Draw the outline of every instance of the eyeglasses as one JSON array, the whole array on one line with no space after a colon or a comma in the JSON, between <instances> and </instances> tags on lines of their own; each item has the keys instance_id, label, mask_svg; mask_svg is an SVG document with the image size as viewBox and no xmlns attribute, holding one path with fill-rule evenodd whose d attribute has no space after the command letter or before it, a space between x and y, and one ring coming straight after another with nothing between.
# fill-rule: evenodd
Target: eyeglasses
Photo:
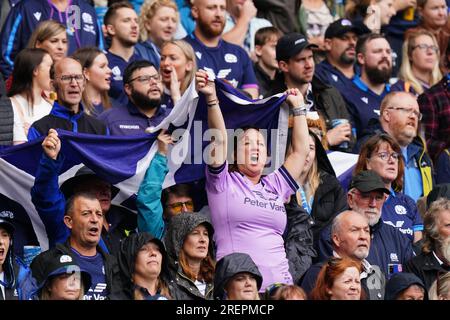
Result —
<instances>
[{"instance_id":1,"label":"eyeglasses","mask_svg":"<svg viewBox=\"0 0 450 320\"><path fill-rule=\"evenodd\" d=\"M396 152L388 153L390 152L381 152L376 154L381 160L386 161L391 158L394 160L398 161L400 156L400 154Z\"/></svg>"},{"instance_id":2,"label":"eyeglasses","mask_svg":"<svg viewBox=\"0 0 450 320\"><path fill-rule=\"evenodd\" d=\"M439 47L435 46L436 45L419 44L412 47L413 50L417 48L418 48L423 51L428 51L426 50L432 49L435 53L439 52Z\"/></svg>"},{"instance_id":3,"label":"eyeglasses","mask_svg":"<svg viewBox=\"0 0 450 320\"><path fill-rule=\"evenodd\" d=\"M384 202L385 198L384 194L377 194L373 196L369 193L361 192L356 190L352 192L359 196L361 202L363 202L367 204L372 202L374 200L378 203Z\"/></svg>"},{"instance_id":4,"label":"eyeglasses","mask_svg":"<svg viewBox=\"0 0 450 320\"><path fill-rule=\"evenodd\" d=\"M139 83L144 84L148 83L152 80L158 83L161 82L161 78L160 74L155 74L153 75L145 75L136 77L128 81L130 82L127 83L131 83L133 81L137 80Z\"/></svg>"},{"instance_id":5,"label":"eyeglasses","mask_svg":"<svg viewBox=\"0 0 450 320\"><path fill-rule=\"evenodd\" d=\"M84 81L84 75L80 74L76 74L78 75L64 75L58 78L62 81L60 82L62 82L66 84L70 84L74 79L77 83L80 83Z\"/></svg>"},{"instance_id":6,"label":"eyeglasses","mask_svg":"<svg viewBox=\"0 0 450 320\"><path fill-rule=\"evenodd\" d=\"M186 209L189 211L193 211L194 209L194 205L192 200L184 202L176 202L172 204L167 204L167 207L171 208L175 213L179 213L182 212L183 208L183 206L186 206Z\"/></svg>"},{"instance_id":7,"label":"eyeglasses","mask_svg":"<svg viewBox=\"0 0 450 320\"><path fill-rule=\"evenodd\" d=\"M412 114L417 117L419 121L422 120L423 115L419 111L415 110L412 108L394 107L389 107L386 109L396 110L400 111L408 115L409 116Z\"/></svg>"}]
</instances>

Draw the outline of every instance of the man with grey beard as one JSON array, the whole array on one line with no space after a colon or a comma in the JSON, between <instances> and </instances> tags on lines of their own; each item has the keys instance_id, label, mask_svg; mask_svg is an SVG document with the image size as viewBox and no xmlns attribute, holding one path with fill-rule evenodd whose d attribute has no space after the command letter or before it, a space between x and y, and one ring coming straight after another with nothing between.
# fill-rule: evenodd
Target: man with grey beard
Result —
<instances>
[{"instance_id":1,"label":"man with grey beard","mask_svg":"<svg viewBox=\"0 0 450 320\"><path fill-rule=\"evenodd\" d=\"M377 265L372 264L365 259L369 256L370 240L370 228L367 218L359 213L354 211L344 211L335 217L331 226L331 233L333 253L333 257L347 257L361 262L362 270L360 275L362 288L364 289L367 299L372 300L383 300L386 280L384 274ZM301 283L302 288L309 293L314 286L319 272L324 263L323 261L312 266L305 275Z\"/></svg>"},{"instance_id":2,"label":"man with grey beard","mask_svg":"<svg viewBox=\"0 0 450 320\"><path fill-rule=\"evenodd\" d=\"M361 135L363 130L373 118L378 119L380 112L380 104L385 95L393 91L409 91L409 89L401 79L392 85L389 82L392 72L392 55L391 48L384 36L372 33L361 36L355 46L357 63L360 67L360 76L355 74L352 81L352 85L341 92L348 105L349 111L352 118L353 124L356 129L358 140Z\"/></svg>"},{"instance_id":3,"label":"man with grey beard","mask_svg":"<svg viewBox=\"0 0 450 320\"><path fill-rule=\"evenodd\" d=\"M424 242L421 253L409 261L405 266L406 271L416 274L423 282L428 290L441 273L445 273L450 271L450 199L446 198L440 198L432 203L424 217L424 225L425 229L424 236Z\"/></svg>"},{"instance_id":4,"label":"man with grey beard","mask_svg":"<svg viewBox=\"0 0 450 320\"><path fill-rule=\"evenodd\" d=\"M384 223L381 217L381 210L389 192L385 187L381 177L375 172L370 170L368 171L363 171L356 175L352 179L347 197L347 201L350 208L367 218L370 227L371 243L369 253L366 259L370 264L379 266L388 280L391 274L402 271L403 265L413 257L411 241L403 234L393 226ZM319 243L320 260L328 259L333 253L333 245L330 227L323 229Z\"/></svg>"}]
</instances>

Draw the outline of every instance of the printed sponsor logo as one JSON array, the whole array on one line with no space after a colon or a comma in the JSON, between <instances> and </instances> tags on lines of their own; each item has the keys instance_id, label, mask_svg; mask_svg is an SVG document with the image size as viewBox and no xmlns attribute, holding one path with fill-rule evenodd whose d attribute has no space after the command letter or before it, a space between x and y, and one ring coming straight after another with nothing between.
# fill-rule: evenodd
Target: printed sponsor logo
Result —
<instances>
[{"instance_id":1,"label":"printed sponsor logo","mask_svg":"<svg viewBox=\"0 0 450 320\"><path fill-rule=\"evenodd\" d=\"M73 261L71 256L67 255L62 255L60 258L60 263L66 263L71 262Z\"/></svg>"},{"instance_id":2,"label":"printed sponsor logo","mask_svg":"<svg viewBox=\"0 0 450 320\"><path fill-rule=\"evenodd\" d=\"M406 208L402 205L396 205L395 208L394 207L396 213L400 215L406 215L407 213L407 212Z\"/></svg>"},{"instance_id":3,"label":"printed sponsor logo","mask_svg":"<svg viewBox=\"0 0 450 320\"><path fill-rule=\"evenodd\" d=\"M226 54L225 54L224 58L227 63L237 63L237 59L236 55L228 53Z\"/></svg>"},{"instance_id":4,"label":"printed sponsor logo","mask_svg":"<svg viewBox=\"0 0 450 320\"><path fill-rule=\"evenodd\" d=\"M85 12L82 15L82 19L84 23L89 24L93 24L93 20L91 15L89 13Z\"/></svg>"},{"instance_id":5,"label":"printed sponsor logo","mask_svg":"<svg viewBox=\"0 0 450 320\"><path fill-rule=\"evenodd\" d=\"M398 257L396 253L390 253L390 260L394 262L399 262L399 261Z\"/></svg>"}]
</instances>

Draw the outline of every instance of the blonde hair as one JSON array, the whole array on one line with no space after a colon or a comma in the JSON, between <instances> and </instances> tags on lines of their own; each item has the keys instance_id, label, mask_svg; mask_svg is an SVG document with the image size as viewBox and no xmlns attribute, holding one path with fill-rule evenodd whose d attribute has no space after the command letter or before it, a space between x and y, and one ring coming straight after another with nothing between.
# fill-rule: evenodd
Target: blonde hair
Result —
<instances>
[{"instance_id":1,"label":"blonde hair","mask_svg":"<svg viewBox=\"0 0 450 320\"><path fill-rule=\"evenodd\" d=\"M196 58L195 53L191 45L187 42L183 40L171 40L164 43L161 47L161 53L163 48L169 44L171 44L177 47L181 50L185 57L187 62L191 62L193 67L190 71L187 71L185 78L181 81L180 86L180 90L181 96L185 92L194 78L197 70Z\"/></svg>"},{"instance_id":2,"label":"blonde hair","mask_svg":"<svg viewBox=\"0 0 450 320\"><path fill-rule=\"evenodd\" d=\"M446 198L440 198L433 202L427 211L423 219L424 225L424 242L421 250L425 253L429 253L439 248L439 245L442 243L443 239L439 232L439 227L438 223L442 223L437 220L441 218L439 216L442 211L450 210L450 200Z\"/></svg>"},{"instance_id":3,"label":"blonde hair","mask_svg":"<svg viewBox=\"0 0 450 320\"><path fill-rule=\"evenodd\" d=\"M175 10L176 14L177 24L179 21L179 15L178 8L175 2L171 0L146 0L141 8L141 12L139 18L140 37L141 41L146 41L149 37L148 31L145 26L146 22L152 20L158 10L163 7L167 7L171 8Z\"/></svg>"},{"instance_id":4,"label":"blonde hair","mask_svg":"<svg viewBox=\"0 0 450 320\"><path fill-rule=\"evenodd\" d=\"M405 37L402 48L402 62L399 73L399 78L406 82L409 82L418 95L424 93L424 89L420 82L413 73L412 66L411 56L415 46L416 46L416 39L421 36L427 36L431 38L435 47L440 48L435 37L430 31L423 29L406 32ZM436 54L436 60L435 64L431 73L430 86L432 86L439 82L442 78L442 74L439 68L440 56L439 50Z\"/></svg>"},{"instance_id":5,"label":"blonde hair","mask_svg":"<svg viewBox=\"0 0 450 320\"><path fill-rule=\"evenodd\" d=\"M66 29L64 25L53 20L49 20L39 23L32 33L27 46L29 48L35 48L38 42L42 43L42 42L63 32L66 34Z\"/></svg>"}]
</instances>

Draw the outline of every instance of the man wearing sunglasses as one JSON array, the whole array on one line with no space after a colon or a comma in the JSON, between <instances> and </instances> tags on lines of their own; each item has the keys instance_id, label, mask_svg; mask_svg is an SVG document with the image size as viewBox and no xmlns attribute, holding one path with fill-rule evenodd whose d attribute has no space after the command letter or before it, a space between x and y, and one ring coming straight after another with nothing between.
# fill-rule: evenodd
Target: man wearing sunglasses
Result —
<instances>
[{"instance_id":1,"label":"man wearing sunglasses","mask_svg":"<svg viewBox=\"0 0 450 320\"><path fill-rule=\"evenodd\" d=\"M85 88L85 80L81 64L72 58L67 57L62 59L54 64L50 71L50 78L57 95L57 99L54 103L50 114L33 123L28 132L28 142L42 136L46 136L50 129L63 129L68 131L103 135L108 134L107 129L103 123L95 118L85 113L81 102L83 92Z\"/></svg>"},{"instance_id":2,"label":"man wearing sunglasses","mask_svg":"<svg viewBox=\"0 0 450 320\"><path fill-rule=\"evenodd\" d=\"M144 60L138 60L129 64L124 71L123 80L125 93L128 97L128 103L110 109L102 113L99 117L107 126L110 131L111 135L135 135L145 133L145 128L157 126L169 114L169 110L161 103L163 88L160 75L154 65L148 61Z\"/></svg>"},{"instance_id":3,"label":"man wearing sunglasses","mask_svg":"<svg viewBox=\"0 0 450 320\"><path fill-rule=\"evenodd\" d=\"M373 119L371 120L363 138L361 138L359 142L360 147L371 136L378 133L387 133L400 145L405 163L403 192L415 201L423 196L427 196L434 186L432 171L432 161L426 150L425 142L418 134L418 128L419 122L422 118L417 101L415 96L409 93L403 92L393 92L386 95L381 104L379 120Z\"/></svg>"}]
</instances>

